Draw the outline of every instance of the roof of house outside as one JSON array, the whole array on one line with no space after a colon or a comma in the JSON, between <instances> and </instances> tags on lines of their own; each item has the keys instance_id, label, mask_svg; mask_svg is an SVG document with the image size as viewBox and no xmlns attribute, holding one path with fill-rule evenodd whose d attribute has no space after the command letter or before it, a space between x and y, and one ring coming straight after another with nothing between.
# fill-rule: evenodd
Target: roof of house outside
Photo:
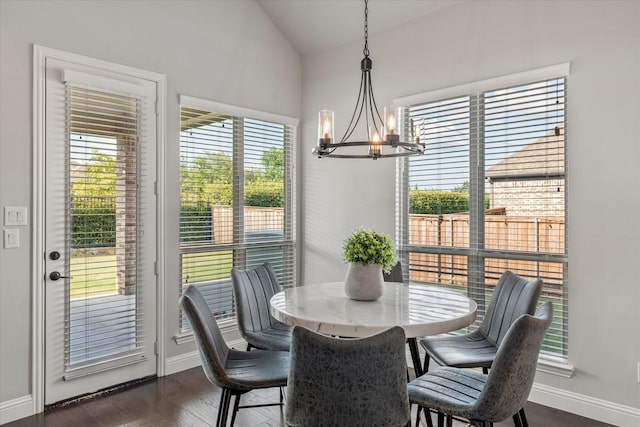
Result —
<instances>
[{"instance_id":1,"label":"roof of house outside","mask_svg":"<svg viewBox=\"0 0 640 427\"><path fill-rule=\"evenodd\" d=\"M527 145L518 151L487 169L485 175L492 181L499 180L522 179L539 179L549 177L555 177L564 175L564 124L559 124L557 128L560 134L556 136L556 128L551 129L546 135Z\"/></svg>"}]
</instances>

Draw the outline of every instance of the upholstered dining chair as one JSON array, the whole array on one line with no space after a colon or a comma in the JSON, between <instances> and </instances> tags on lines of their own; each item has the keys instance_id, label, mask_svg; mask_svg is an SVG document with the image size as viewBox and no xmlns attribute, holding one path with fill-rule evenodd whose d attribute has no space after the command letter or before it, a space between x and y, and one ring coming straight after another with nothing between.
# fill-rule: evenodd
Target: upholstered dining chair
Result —
<instances>
[{"instance_id":1,"label":"upholstered dining chair","mask_svg":"<svg viewBox=\"0 0 640 427\"><path fill-rule=\"evenodd\" d=\"M293 331L289 379L285 412L286 425L290 427L372 426L385 427L410 425L410 414L407 394L406 363L404 346L405 336L403 328L395 327L366 338L344 339L321 335L305 328L296 326Z\"/></svg>"},{"instance_id":2,"label":"upholstered dining chair","mask_svg":"<svg viewBox=\"0 0 640 427\"><path fill-rule=\"evenodd\" d=\"M265 263L252 269L244 270L232 269L231 273L234 297L236 304L236 313L239 329L242 336L248 344L247 349L255 348L267 350L273 350L288 351L291 343L291 327L278 321L270 314L269 307L271 297L281 289L273 269L269 263Z\"/></svg>"},{"instance_id":3,"label":"upholstered dining chair","mask_svg":"<svg viewBox=\"0 0 640 427\"><path fill-rule=\"evenodd\" d=\"M180 304L191 325L198 347L203 369L210 382L222 388L216 427L226 426L231 397L236 396L230 425L233 426L238 409L259 406L268 406L270 404L239 406L240 396L250 390L286 386L289 367L289 352L257 350L249 352L230 349L225 342L215 319L206 301L198 289L194 286L189 286L184 292L180 300ZM282 405L282 403L277 403L273 405Z\"/></svg>"},{"instance_id":4,"label":"upholstered dining chair","mask_svg":"<svg viewBox=\"0 0 640 427\"><path fill-rule=\"evenodd\" d=\"M533 314L542 290L542 279L536 279L530 282L508 270L503 273L496 286L484 318L479 328L469 334L461 335L447 335L428 337L421 340L421 344L426 351L423 372L428 372L430 358L435 360L439 365L462 368L483 368L484 374L491 367L500 345L512 323L523 314ZM526 416L523 409L516 418L520 418L525 426L527 425Z\"/></svg>"},{"instance_id":5,"label":"upholstered dining chair","mask_svg":"<svg viewBox=\"0 0 640 427\"><path fill-rule=\"evenodd\" d=\"M402 265L400 261L398 261L392 268L389 273L383 272L383 278L385 282L403 282L403 276Z\"/></svg>"},{"instance_id":6,"label":"upholstered dining chair","mask_svg":"<svg viewBox=\"0 0 640 427\"><path fill-rule=\"evenodd\" d=\"M545 302L533 316L525 314L516 319L510 326L501 341L490 372L486 374L473 369L446 367L439 367L421 376L408 384L409 397L411 402L438 412L438 427L443 427L446 415L447 427L452 426L452 416L467 418L472 425L482 427L493 426L493 422L498 422L513 416L517 427L522 427L517 414L526 402L534 380L538 356L545 334L553 318L553 307L551 302Z\"/></svg>"},{"instance_id":7,"label":"upholstered dining chair","mask_svg":"<svg viewBox=\"0 0 640 427\"><path fill-rule=\"evenodd\" d=\"M542 289L542 279L528 281L509 271L505 271L499 280L494 291L484 318L479 328L470 334L460 335L448 335L427 337L419 341L426 351L424 371L428 370L430 358L435 360L439 365L466 368L478 367L487 369L491 366L500 344L513 321L523 314L533 314Z\"/></svg>"}]
</instances>

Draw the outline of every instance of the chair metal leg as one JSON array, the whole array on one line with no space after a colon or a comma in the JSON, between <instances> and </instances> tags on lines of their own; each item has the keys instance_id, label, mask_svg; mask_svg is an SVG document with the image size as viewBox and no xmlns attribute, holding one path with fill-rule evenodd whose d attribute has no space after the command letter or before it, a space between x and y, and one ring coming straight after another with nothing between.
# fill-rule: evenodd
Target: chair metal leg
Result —
<instances>
[{"instance_id":1,"label":"chair metal leg","mask_svg":"<svg viewBox=\"0 0 640 427\"><path fill-rule=\"evenodd\" d=\"M431 414L431 410L428 408L423 408L427 425L427 427L433 427L433 424Z\"/></svg>"},{"instance_id":2,"label":"chair metal leg","mask_svg":"<svg viewBox=\"0 0 640 427\"><path fill-rule=\"evenodd\" d=\"M484 367L483 366L482 370L484 374L488 374L488 368Z\"/></svg>"},{"instance_id":3,"label":"chair metal leg","mask_svg":"<svg viewBox=\"0 0 640 427\"><path fill-rule=\"evenodd\" d=\"M423 407L422 406L418 404L417 407L416 416L415 427L420 427L420 418ZM427 419L427 423L428 427L433 427L433 426L429 424L431 420ZM424 408L425 410L425 414L428 414L428 409ZM410 409L411 407L411 402L410 404Z\"/></svg>"},{"instance_id":4,"label":"chair metal leg","mask_svg":"<svg viewBox=\"0 0 640 427\"><path fill-rule=\"evenodd\" d=\"M239 393L235 395L235 400L232 415L230 427L233 427L234 425L235 419L238 411L241 394Z\"/></svg>"},{"instance_id":5,"label":"chair metal leg","mask_svg":"<svg viewBox=\"0 0 640 427\"><path fill-rule=\"evenodd\" d=\"M453 416L451 414L447 414L446 417L446 427L452 427L453 420Z\"/></svg>"},{"instance_id":6,"label":"chair metal leg","mask_svg":"<svg viewBox=\"0 0 640 427\"><path fill-rule=\"evenodd\" d=\"M512 418L514 423L514 426L517 427L523 427L522 424L521 419L519 413L515 413Z\"/></svg>"},{"instance_id":7,"label":"chair metal leg","mask_svg":"<svg viewBox=\"0 0 640 427\"><path fill-rule=\"evenodd\" d=\"M416 338L408 338L407 343L409 346L410 351L414 368L416 378L420 377L423 373L422 367L420 362L420 358L418 346Z\"/></svg>"},{"instance_id":8,"label":"chair metal leg","mask_svg":"<svg viewBox=\"0 0 640 427\"><path fill-rule=\"evenodd\" d=\"M523 427L529 427L527 419L525 413L524 407L520 409L519 413L522 424Z\"/></svg>"},{"instance_id":9,"label":"chair metal leg","mask_svg":"<svg viewBox=\"0 0 640 427\"><path fill-rule=\"evenodd\" d=\"M279 387L279 391L280 403L282 404L284 400L284 395L283 388L281 387Z\"/></svg>"},{"instance_id":10,"label":"chair metal leg","mask_svg":"<svg viewBox=\"0 0 640 427\"><path fill-rule=\"evenodd\" d=\"M433 427L433 424L431 416L431 412L429 408L423 407L419 405L418 406L418 410L416 418L416 427L419 427L420 423L420 414L423 410L424 414L427 427Z\"/></svg>"},{"instance_id":11,"label":"chair metal leg","mask_svg":"<svg viewBox=\"0 0 640 427\"><path fill-rule=\"evenodd\" d=\"M423 367L422 372L427 374L429 366L430 358L428 354L425 354L425 358Z\"/></svg>"},{"instance_id":12,"label":"chair metal leg","mask_svg":"<svg viewBox=\"0 0 640 427\"><path fill-rule=\"evenodd\" d=\"M438 411L437 416L438 427L444 427L444 422L445 418L444 413Z\"/></svg>"},{"instance_id":13,"label":"chair metal leg","mask_svg":"<svg viewBox=\"0 0 640 427\"><path fill-rule=\"evenodd\" d=\"M231 394L231 390L224 388L222 392L219 405L217 421L216 422L216 427L225 427L228 415L228 411L230 403Z\"/></svg>"}]
</instances>

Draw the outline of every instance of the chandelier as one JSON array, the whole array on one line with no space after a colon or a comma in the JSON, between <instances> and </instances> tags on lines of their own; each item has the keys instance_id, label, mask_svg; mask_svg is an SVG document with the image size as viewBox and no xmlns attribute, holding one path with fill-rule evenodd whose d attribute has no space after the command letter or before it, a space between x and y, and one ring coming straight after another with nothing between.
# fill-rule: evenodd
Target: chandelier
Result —
<instances>
[{"instance_id":1,"label":"chandelier","mask_svg":"<svg viewBox=\"0 0 640 427\"><path fill-rule=\"evenodd\" d=\"M402 157L423 154L425 146L420 141L421 126L410 121L407 140L402 140L398 127L398 123L402 123L401 117L402 109L391 106L385 106L381 116L374 97L371 79L372 60L369 56L370 52L368 48L368 0L364 0L364 57L361 62L361 81L357 101L348 127L339 143L334 140L334 112L329 110L323 110L319 111L318 130L318 143L311 153L320 157L373 159L393 157ZM349 140L362 118L368 136L367 140L354 141ZM338 152L345 147L356 147L360 150L349 149Z\"/></svg>"}]
</instances>

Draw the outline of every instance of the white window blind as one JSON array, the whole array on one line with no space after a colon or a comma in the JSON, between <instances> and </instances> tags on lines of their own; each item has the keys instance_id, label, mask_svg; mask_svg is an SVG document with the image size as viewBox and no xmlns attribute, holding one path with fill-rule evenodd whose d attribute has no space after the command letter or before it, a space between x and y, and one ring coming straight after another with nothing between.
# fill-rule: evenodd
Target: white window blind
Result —
<instances>
[{"instance_id":1,"label":"white window blind","mask_svg":"<svg viewBox=\"0 0 640 427\"><path fill-rule=\"evenodd\" d=\"M566 212L565 207L565 120L566 78L559 75L544 80L474 92L462 91L458 97L454 91L446 91L449 97L406 105L408 119L421 126L426 144L425 155L398 160L398 240L401 259L409 265L409 275L412 282L433 283L462 290L478 301L480 320L500 275L507 269L528 279L539 277L545 282L541 301L552 300L555 310L554 320L543 345L542 353L566 358L567 344L567 251L565 243Z\"/></svg>"},{"instance_id":2,"label":"white window blind","mask_svg":"<svg viewBox=\"0 0 640 427\"><path fill-rule=\"evenodd\" d=\"M144 345L141 306L139 300L142 290L137 284L139 250L138 239L140 210L138 188L138 180L145 171L139 166L140 149L139 138L146 125L141 118L140 111L142 104L137 97L116 94L67 84L67 131L68 135L67 174L69 186L67 205L68 230L67 234L69 253L67 270L71 277L67 293L67 321L65 338L66 368L70 370L118 355L139 353Z\"/></svg>"},{"instance_id":3,"label":"white window blind","mask_svg":"<svg viewBox=\"0 0 640 427\"><path fill-rule=\"evenodd\" d=\"M182 101L180 153L181 157L180 228L181 288L193 284L198 285L218 320L235 316L230 274L232 268L248 269L269 261L272 265L282 286L293 286L295 279L295 201L293 173L296 126L288 119L278 120L277 116L243 110L231 107L225 109L235 114L227 113L222 105L187 98ZM181 331L190 329L186 319L181 315Z\"/></svg>"}]
</instances>

